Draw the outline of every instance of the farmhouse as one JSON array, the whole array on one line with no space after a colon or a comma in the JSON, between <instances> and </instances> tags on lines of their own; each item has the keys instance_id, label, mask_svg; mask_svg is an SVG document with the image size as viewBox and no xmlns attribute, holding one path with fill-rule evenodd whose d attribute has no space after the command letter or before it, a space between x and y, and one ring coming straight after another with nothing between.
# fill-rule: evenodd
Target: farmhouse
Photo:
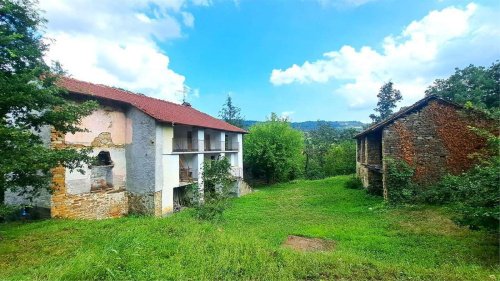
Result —
<instances>
[{"instance_id":1,"label":"farmhouse","mask_svg":"<svg viewBox=\"0 0 500 281\"><path fill-rule=\"evenodd\" d=\"M388 187L386 183L387 168L385 160L390 158L399 161L404 161L415 169L413 181L423 186L434 183L447 173L458 174L468 169L474 164L474 160L470 158L471 154L480 150L485 147L487 141L472 131L469 126L488 128L489 122L476 114L468 114L464 113L461 106L434 96L428 96L412 105L399 111L387 119L371 126L356 136L357 144L357 161L356 168L358 177L362 180L364 187L388 197Z\"/></svg>"},{"instance_id":2,"label":"farmhouse","mask_svg":"<svg viewBox=\"0 0 500 281\"><path fill-rule=\"evenodd\" d=\"M201 170L205 161L222 157L228 158L232 167L231 172L235 180L235 189L237 193L243 184L242 136L246 131L196 110L186 103L181 105L111 87L89 83L69 78L61 78L60 83L69 93L69 98L77 102L87 100L97 100L100 108L82 120L81 126L88 131L74 134L61 135L49 128L42 132L42 136L48 144L55 148L62 147L90 148L98 160L85 170L83 174L63 168L56 168L53 172L54 192L45 194L35 199L34 205L50 209L51 217L96 219L122 216L130 212L160 216L174 211L174 207L180 204L186 187L196 182L202 191L203 187ZM5 198L6 203L25 203L25 198L6 191Z\"/></svg>"}]
</instances>

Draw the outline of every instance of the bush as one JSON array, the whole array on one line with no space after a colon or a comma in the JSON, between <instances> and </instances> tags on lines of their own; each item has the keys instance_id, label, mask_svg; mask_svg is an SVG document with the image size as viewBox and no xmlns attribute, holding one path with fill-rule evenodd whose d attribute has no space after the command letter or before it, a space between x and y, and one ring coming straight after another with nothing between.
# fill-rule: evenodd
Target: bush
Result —
<instances>
[{"instance_id":1,"label":"bush","mask_svg":"<svg viewBox=\"0 0 500 281\"><path fill-rule=\"evenodd\" d=\"M324 170L326 175L331 176L352 174L356 172L356 145L355 141L351 140L346 140L331 146L326 155L325 164Z\"/></svg>"},{"instance_id":2,"label":"bush","mask_svg":"<svg viewBox=\"0 0 500 281\"><path fill-rule=\"evenodd\" d=\"M484 131L476 130L480 134L484 136L488 139L488 151L484 154L479 153L475 155L479 158L480 163L470 170L460 175L449 175L445 177L438 183L423 193L423 198L427 203L440 204L451 203L455 208L458 214L456 222L462 225L467 225L473 229L478 229L483 228L491 230L498 231L500 220L500 194L499 190L500 176L500 157L498 154L498 148L500 144L500 138Z\"/></svg>"},{"instance_id":3,"label":"bush","mask_svg":"<svg viewBox=\"0 0 500 281\"><path fill-rule=\"evenodd\" d=\"M222 159L213 160L204 162L203 171L202 170L203 176L204 188L203 193L199 191L199 186L193 183L192 188L193 199L192 203L195 210L195 217L202 220L216 220L220 219L228 204L229 195L231 191L230 188L233 181L230 171L231 164L227 158L220 158Z\"/></svg>"},{"instance_id":4,"label":"bush","mask_svg":"<svg viewBox=\"0 0 500 281\"><path fill-rule=\"evenodd\" d=\"M415 203L416 199L418 195L418 186L412 182L412 178L414 174L415 169L402 160L397 160L388 158L384 160L386 167L387 171L386 176L386 183L388 195L388 201L395 204L402 203Z\"/></svg>"},{"instance_id":5,"label":"bush","mask_svg":"<svg viewBox=\"0 0 500 281\"><path fill-rule=\"evenodd\" d=\"M293 129L287 119L278 118L274 113L271 118L265 122L256 124L249 129L249 133L244 140L244 156L245 164L250 170L253 177L264 179L268 182L272 182L289 181L302 176L304 165L304 141L303 134L299 131Z\"/></svg>"},{"instance_id":6,"label":"bush","mask_svg":"<svg viewBox=\"0 0 500 281\"><path fill-rule=\"evenodd\" d=\"M439 183L435 191L426 193L426 201L432 203L453 203L459 216L454 220L461 225L466 225L473 229L478 229L483 228L491 230L498 231L500 220L500 195L499 191L500 175L500 157L496 156L491 159L488 164L479 165L467 172L458 176L448 176Z\"/></svg>"},{"instance_id":7,"label":"bush","mask_svg":"<svg viewBox=\"0 0 500 281\"><path fill-rule=\"evenodd\" d=\"M13 218L17 216L16 213L19 213L23 206L17 206L1 204L0 202L0 222L5 221L11 220Z\"/></svg>"},{"instance_id":8,"label":"bush","mask_svg":"<svg viewBox=\"0 0 500 281\"><path fill-rule=\"evenodd\" d=\"M323 168L320 164L318 160L313 158L314 159L310 159L308 164L305 170L305 177L312 180L325 178L326 176Z\"/></svg>"},{"instance_id":9,"label":"bush","mask_svg":"<svg viewBox=\"0 0 500 281\"><path fill-rule=\"evenodd\" d=\"M363 185L361 179L355 176L352 177L348 179L350 180L346 181L346 182L344 186L349 189L362 189L363 187Z\"/></svg>"}]
</instances>

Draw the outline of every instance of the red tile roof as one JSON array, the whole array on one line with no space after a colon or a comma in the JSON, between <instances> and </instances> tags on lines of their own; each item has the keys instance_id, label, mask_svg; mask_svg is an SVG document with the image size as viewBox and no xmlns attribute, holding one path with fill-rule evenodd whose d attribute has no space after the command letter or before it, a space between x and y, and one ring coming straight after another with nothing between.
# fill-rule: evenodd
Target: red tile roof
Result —
<instances>
[{"instance_id":1,"label":"red tile roof","mask_svg":"<svg viewBox=\"0 0 500 281\"><path fill-rule=\"evenodd\" d=\"M221 120L199 111L191 107L178 104L134 93L103 85L86 82L66 77L62 77L57 83L71 93L75 93L94 97L123 102L133 106L159 121L164 122L178 124L195 126L240 133L246 133L246 131Z\"/></svg>"}]
</instances>

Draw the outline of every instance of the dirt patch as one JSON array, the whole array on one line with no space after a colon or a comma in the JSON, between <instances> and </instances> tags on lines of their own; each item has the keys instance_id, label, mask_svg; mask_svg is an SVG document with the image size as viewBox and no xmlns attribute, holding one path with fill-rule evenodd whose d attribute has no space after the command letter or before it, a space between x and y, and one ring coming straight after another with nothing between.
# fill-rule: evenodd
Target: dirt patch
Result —
<instances>
[{"instance_id":1,"label":"dirt patch","mask_svg":"<svg viewBox=\"0 0 500 281\"><path fill-rule=\"evenodd\" d=\"M323 251L329 251L334 249L335 245L335 241L323 239L315 238L310 238L292 235L288 235L287 240L282 244L286 247L291 248L295 250L304 252Z\"/></svg>"}]
</instances>

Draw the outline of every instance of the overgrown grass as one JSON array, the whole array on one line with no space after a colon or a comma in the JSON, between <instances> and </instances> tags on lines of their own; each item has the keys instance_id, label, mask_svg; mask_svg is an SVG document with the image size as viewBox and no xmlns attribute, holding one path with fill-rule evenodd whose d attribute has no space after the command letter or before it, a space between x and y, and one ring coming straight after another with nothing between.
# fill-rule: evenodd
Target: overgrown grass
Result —
<instances>
[{"instance_id":1,"label":"overgrown grass","mask_svg":"<svg viewBox=\"0 0 500 281\"><path fill-rule=\"evenodd\" d=\"M35 279L39 280L66 279L168 279L172 280L235 279L270 280L282 279L411 280L494 280L500 276L497 237L455 226L449 219L450 215L443 209L425 207L387 208L380 198L367 195L365 191L343 188L348 176L314 181L300 181L263 188L252 194L233 200L224 215L223 221L217 223L201 222L192 218L191 209L163 219L139 217L97 221L52 220L30 223L12 223L0 225L0 279ZM336 249L330 252L302 253L280 246L289 234L332 239L336 241Z\"/></svg>"}]
</instances>

